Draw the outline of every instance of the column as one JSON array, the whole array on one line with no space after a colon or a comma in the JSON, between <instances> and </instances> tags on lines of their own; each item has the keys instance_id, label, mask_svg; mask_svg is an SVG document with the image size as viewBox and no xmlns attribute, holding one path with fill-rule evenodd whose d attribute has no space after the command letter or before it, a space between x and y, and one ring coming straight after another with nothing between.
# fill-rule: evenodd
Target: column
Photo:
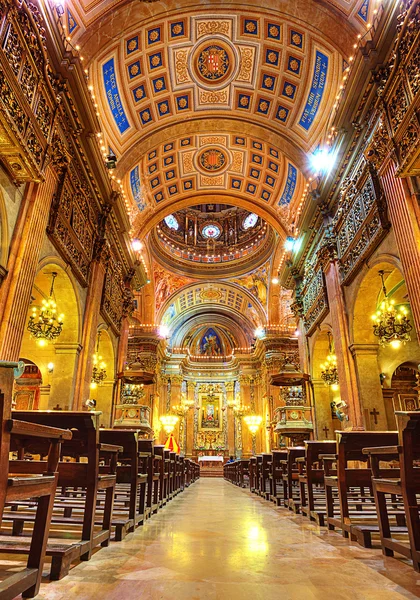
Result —
<instances>
[{"instance_id":1,"label":"column","mask_svg":"<svg viewBox=\"0 0 420 600\"><path fill-rule=\"evenodd\" d=\"M193 455L194 439L194 426L195 404L188 412L186 419L186 439L187 437L186 446L186 456L190 457ZM195 383L188 380L187 385L187 400L195 400Z\"/></svg>"},{"instance_id":2,"label":"column","mask_svg":"<svg viewBox=\"0 0 420 600\"><path fill-rule=\"evenodd\" d=\"M340 387L340 394L341 400L347 404L348 410L349 421L344 428L363 429L363 416L358 392L356 375L353 360L349 350L349 338L348 325L343 296L339 278L338 263L337 259L331 256L324 262L324 269L334 342L335 344L335 352L337 356L337 365Z\"/></svg>"},{"instance_id":3,"label":"column","mask_svg":"<svg viewBox=\"0 0 420 600\"><path fill-rule=\"evenodd\" d=\"M380 179L384 190L388 208L389 217L392 224L404 272L414 323L418 338L420 339L420 231L417 201L416 197L411 197L407 182L395 175L396 169L395 163L391 160L380 175Z\"/></svg>"},{"instance_id":4,"label":"column","mask_svg":"<svg viewBox=\"0 0 420 600\"><path fill-rule=\"evenodd\" d=\"M48 167L44 183L35 186L29 185L28 192L22 201L28 204L27 210L23 207L16 227L20 234L14 236L7 268L9 272L3 283L1 293L1 302L2 316L0 328L0 359L5 360L18 360L23 336L26 329L31 292L38 268L40 252L45 238L52 197L55 191L57 181L52 170Z\"/></svg>"},{"instance_id":5,"label":"column","mask_svg":"<svg viewBox=\"0 0 420 600\"><path fill-rule=\"evenodd\" d=\"M335 435L334 430L341 430L341 422L337 419L332 419L331 402L336 399L340 399L340 392L338 391L334 393L330 390L330 386L326 386L324 381L321 379L312 379L312 383L314 396L314 429L315 427L314 434L315 439L323 440L326 439L335 439Z\"/></svg>"},{"instance_id":6,"label":"column","mask_svg":"<svg viewBox=\"0 0 420 600\"><path fill-rule=\"evenodd\" d=\"M53 375L51 379L51 385L49 401L47 408L51 409L58 405L64 410L69 410L73 405L73 396L74 390L73 383L78 364L81 347L79 343L61 343L57 341L54 346L55 354Z\"/></svg>"},{"instance_id":7,"label":"column","mask_svg":"<svg viewBox=\"0 0 420 600\"><path fill-rule=\"evenodd\" d=\"M82 351L80 357L76 380L73 410L82 410L85 402L89 397L92 369L92 358L95 351L95 347L97 336L103 287L106 269L101 260L97 259L92 263L91 267L87 297L83 321L82 342Z\"/></svg>"},{"instance_id":8,"label":"column","mask_svg":"<svg viewBox=\"0 0 420 600\"><path fill-rule=\"evenodd\" d=\"M378 354L379 344L370 343L368 344L352 344L350 348L355 363L360 399L365 423L367 430L376 430L383 431L388 429L387 419L380 379L380 373L378 363Z\"/></svg>"},{"instance_id":9,"label":"column","mask_svg":"<svg viewBox=\"0 0 420 600\"><path fill-rule=\"evenodd\" d=\"M227 403L227 408L226 406L227 414L228 438L228 450L229 456L235 456L235 419L232 407L229 407L229 404L232 404L234 400L234 381L230 381L226 383Z\"/></svg>"}]
</instances>

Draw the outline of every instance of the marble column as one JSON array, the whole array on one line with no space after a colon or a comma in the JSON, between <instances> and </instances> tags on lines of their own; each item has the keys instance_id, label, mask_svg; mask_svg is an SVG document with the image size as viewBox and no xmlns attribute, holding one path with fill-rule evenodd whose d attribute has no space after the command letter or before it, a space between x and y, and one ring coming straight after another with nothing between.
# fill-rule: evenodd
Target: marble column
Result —
<instances>
[{"instance_id":1,"label":"marble column","mask_svg":"<svg viewBox=\"0 0 420 600\"><path fill-rule=\"evenodd\" d=\"M335 439L335 430L341 429L340 420L332 418L331 403L334 399L334 395L338 399L340 396L339 390L335 393L330 390L330 386L326 386L324 381L321 379L312 379L314 398L314 404L315 420L314 427L316 424L315 439L328 439L332 440ZM329 431L324 431L326 427Z\"/></svg>"},{"instance_id":2,"label":"marble column","mask_svg":"<svg viewBox=\"0 0 420 600\"><path fill-rule=\"evenodd\" d=\"M387 429L387 420L380 379L380 372L378 364L378 353L379 345L370 343L368 344L353 344L349 347L354 358L360 398L366 429L383 431ZM375 411L374 415L370 414Z\"/></svg>"},{"instance_id":3,"label":"marble column","mask_svg":"<svg viewBox=\"0 0 420 600\"><path fill-rule=\"evenodd\" d=\"M57 341L54 346L55 355L54 358L54 366L53 375L51 379L51 385L48 408L51 409L58 404L62 410L69 410L73 405L73 396L74 390L73 383L78 364L81 347L79 343L61 343Z\"/></svg>"},{"instance_id":4,"label":"marble column","mask_svg":"<svg viewBox=\"0 0 420 600\"><path fill-rule=\"evenodd\" d=\"M232 404L234 399L234 382L232 381L226 383L227 403L226 409L227 411L228 442L228 450L229 456L235 455L235 427L233 409L229 407L229 404Z\"/></svg>"},{"instance_id":5,"label":"marble column","mask_svg":"<svg viewBox=\"0 0 420 600\"><path fill-rule=\"evenodd\" d=\"M22 201L26 204L22 208L16 228L19 233L13 237L7 269L9 271L3 283L1 293L1 305L2 315L0 329L0 360L18 360L23 336L26 330L28 311L34 281L37 273L40 253L46 234L46 229L49 217L51 202L57 183L56 176L49 167L46 172L45 181L41 184L28 186L28 192Z\"/></svg>"},{"instance_id":6,"label":"marble column","mask_svg":"<svg viewBox=\"0 0 420 600\"><path fill-rule=\"evenodd\" d=\"M340 386L340 394L341 400L347 404L349 421L344 428L351 428L358 429L363 428L363 417L358 390L356 376L353 359L349 349L349 335L347 318L342 290L340 283L338 267L338 260L334 259L328 260L324 263L324 269L334 342L337 359L337 368Z\"/></svg>"},{"instance_id":7,"label":"marble column","mask_svg":"<svg viewBox=\"0 0 420 600\"><path fill-rule=\"evenodd\" d=\"M124 370L128 352L129 322L127 318L124 318L122 322L121 333L119 338L116 362L116 384L113 388L112 407L110 418L110 425L112 428L115 418L115 406L119 403L119 399L121 396L122 382L121 375Z\"/></svg>"},{"instance_id":8,"label":"marble column","mask_svg":"<svg viewBox=\"0 0 420 600\"><path fill-rule=\"evenodd\" d=\"M186 439L187 437L186 446L186 456L191 457L193 453L194 439L194 424L195 404L188 412L186 419ZM189 401L195 399L195 382L187 382L187 398Z\"/></svg>"},{"instance_id":9,"label":"marble column","mask_svg":"<svg viewBox=\"0 0 420 600\"><path fill-rule=\"evenodd\" d=\"M411 195L406 181L396 176L396 164L390 160L380 174L380 178L385 194L389 217L392 225L400 256L409 297L414 323L419 340L420 338L420 235L419 212L417 199Z\"/></svg>"},{"instance_id":10,"label":"marble column","mask_svg":"<svg viewBox=\"0 0 420 600\"><path fill-rule=\"evenodd\" d=\"M92 358L95 351L95 346L97 338L97 330L99 321L102 293L105 275L105 267L101 260L94 260L91 265L88 290L83 321L82 342L82 350L80 356L76 379L73 410L82 410L85 402L89 397L92 371Z\"/></svg>"}]
</instances>

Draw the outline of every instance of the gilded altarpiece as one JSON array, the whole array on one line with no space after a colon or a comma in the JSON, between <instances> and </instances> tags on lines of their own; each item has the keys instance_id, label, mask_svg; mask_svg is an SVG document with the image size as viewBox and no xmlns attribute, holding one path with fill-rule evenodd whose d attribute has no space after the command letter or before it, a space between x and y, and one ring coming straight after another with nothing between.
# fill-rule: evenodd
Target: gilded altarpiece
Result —
<instances>
[{"instance_id":1,"label":"gilded altarpiece","mask_svg":"<svg viewBox=\"0 0 420 600\"><path fill-rule=\"evenodd\" d=\"M224 383L217 384L209 383L197 383L195 387L194 424L194 448L197 450L207 451L208 450L223 451L228 449L228 431L227 408L227 398L226 387Z\"/></svg>"}]
</instances>

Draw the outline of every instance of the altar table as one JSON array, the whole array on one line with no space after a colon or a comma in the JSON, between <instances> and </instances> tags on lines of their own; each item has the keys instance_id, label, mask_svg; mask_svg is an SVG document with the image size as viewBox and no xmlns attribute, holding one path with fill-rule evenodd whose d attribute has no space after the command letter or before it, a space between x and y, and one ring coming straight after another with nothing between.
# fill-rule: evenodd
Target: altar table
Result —
<instances>
[{"instance_id":1,"label":"altar table","mask_svg":"<svg viewBox=\"0 0 420 600\"><path fill-rule=\"evenodd\" d=\"M198 462L224 462L224 457L222 456L199 456L198 458Z\"/></svg>"}]
</instances>

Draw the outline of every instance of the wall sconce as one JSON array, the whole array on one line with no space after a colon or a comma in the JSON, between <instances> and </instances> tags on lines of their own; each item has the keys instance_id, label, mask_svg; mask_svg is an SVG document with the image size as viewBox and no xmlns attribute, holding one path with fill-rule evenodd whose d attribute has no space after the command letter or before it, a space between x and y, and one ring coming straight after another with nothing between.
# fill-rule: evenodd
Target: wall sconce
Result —
<instances>
[{"instance_id":1,"label":"wall sconce","mask_svg":"<svg viewBox=\"0 0 420 600\"><path fill-rule=\"evenodd\" d=\"M54 364L53 362L49 362L47 366L48 370L49 373L53 373L54 369Z\"/></svg>"}]
</instances>

